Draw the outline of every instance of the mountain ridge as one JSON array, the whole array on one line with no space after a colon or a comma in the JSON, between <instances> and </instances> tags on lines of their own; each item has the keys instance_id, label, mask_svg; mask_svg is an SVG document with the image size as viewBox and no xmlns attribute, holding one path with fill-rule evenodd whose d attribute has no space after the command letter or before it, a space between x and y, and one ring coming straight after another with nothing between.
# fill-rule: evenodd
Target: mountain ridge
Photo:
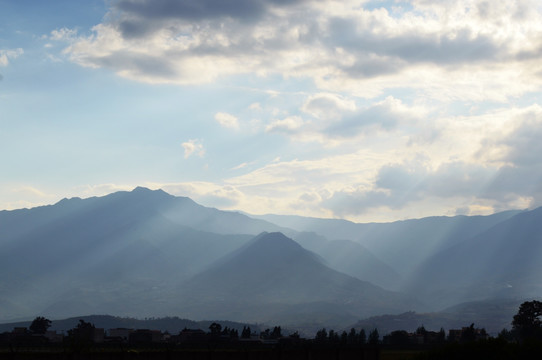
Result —
<instances>
[{"instance_id":1,"label":"mountain ridge","mask_svg":"<svg viewBox=\"0 0 542 360\"><path fill-rule=\"evenodd\" d=\"M488 300L514 296L523 298L540 294L541 285L536 276L542 269L536 261L540 248L542 209L504 212L484 217L435 217L385 224L358 224L345 221L324 220L311 232L302 232L238 213L203 207L187 197L177 197L160 190L151 190L139 187L131 191L121 191L101 197L64 199L53 205L0 212L0 288L1 320L42 315L51 317L72 316L83 313L113 313L119 316L160 316L194 314L203 319L206 312L227 315L232 319L269 319L273 316L303 324L350 324L361 317L405 310L432 310L471 300ZM208 277L206 287L222 288L223 302L208 294L205 308L185 294L189 291L189 280L213 271L219 279L216 269L231 261L235 262L239 272L253 274L252 293L243 288L247 283L231 275L232 285L237 280L237 301L228 286ZM252 263L235 258L263 237L283 232L271 248L252 253ZM514 291L504 288L496 291L480 285L480 279L512 284ZM476 267L477 259L488 259L488 266ZM425 304L420 304L412 298L422 296ZM358 240L340 239L346 233ZM387 290L405 289L406 295ZM321 235L322 228L331 238ZM438 286L449 287L442 293ZM178 306L181 299L188 301ZM397 281L401 286L391 286Z\"/></svg>"}]
</instances>

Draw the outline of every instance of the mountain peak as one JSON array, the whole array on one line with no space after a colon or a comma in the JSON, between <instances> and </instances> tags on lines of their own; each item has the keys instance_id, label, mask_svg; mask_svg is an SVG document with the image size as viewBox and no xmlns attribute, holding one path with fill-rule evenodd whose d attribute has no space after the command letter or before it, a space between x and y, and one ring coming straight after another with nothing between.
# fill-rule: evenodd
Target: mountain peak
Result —
<instances>
[{"instance_id":1,"label":"mountain peak","mask_svg":"<svg viewBox=\"0 0 542 360\"><path fill-rule=\"evenodd\" d=\"M167 193L161 189L153 190L145 187L139 186L138 186L131 191L128 193L137 196L142 196L146 198L148 197L153 198L173 198L174 196Z\"/></svg>"},{"instance_id":2,"label":"mountain peak","mask_svg":"<svg viewBox=\"0 0 542 360\"><path fill-rule=\"evenodd\" d=\"M254 238L252 242L250 243L248 248L252 251L262 252L267 254L267 257L270 257L274 255L280 256L291 252L295 252L299 251L304 250L298 243L284 235L283 233L279 232L263 232Z\"/></svg>"},{"instance_id":3,"label":"mountain peak","mask_svg":"<svg viewBox=\"0 0 542 360\"><path fill-rule=\"evenodd\" d=\"M133 193L154 193L162 193L166 194L162 189L152 190L148 188L140 186L138 186L131 191Z\"/></svg>"}]
</instances>

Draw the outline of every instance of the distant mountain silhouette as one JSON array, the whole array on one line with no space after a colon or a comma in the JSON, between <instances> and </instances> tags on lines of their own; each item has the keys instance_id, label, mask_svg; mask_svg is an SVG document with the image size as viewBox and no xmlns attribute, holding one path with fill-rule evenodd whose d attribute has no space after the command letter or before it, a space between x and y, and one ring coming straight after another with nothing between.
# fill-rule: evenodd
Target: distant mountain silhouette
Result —
<instances>
[{"instance_id":1,"label":"distant mountain silhouette","mask_svg":"<svg viewBox=\"0 0 542 360\"><path fill-rule=\"evenodd\" d=\"M151 313L160 307L149 307L149 302L158 300L164 290L201 270L222 256L237 248L256 234L265 230L281 229L265 221L252 219L244 215L204 207L187 198L172 196L160 190L154 191L143 188L137 188L130 192L118 192L102 197L83 199L65 199L54 205L35 208L0 212L0 288L0 304L6 304L5 311L0 317L6 319L33 315L40 311L59 316L67 316L91 312L111 312L120 315L134 315L141 310L141 315L164 315ZM209 231L221 231L221 235ZM234 235L235 230L242 235Z\"/></svg>"},{"instance_id":2,"label":"distant mountain silhouette","mask_svg":"<svg viewBox=\"0 0 542 360\"><path fill-rule=\"evenodd\" d=\"M106 313L129 317L181 316L196 319L210 318L249 321L267 321L305 327L311 331L316 327L347 325L362 317L413 310L433 311L464 302L509 298L520 299L539 296L542 246L542 209L527 211L510 211L488 216L435 217L380 224L358 224L342 220L267 215L256 219L243 214L204 207L185 197L174 197L160 190L137 188L130 192L122 191L101 197L64 199L53 205L34 208L0 212L0 321L31 318L38 315L59 318L91 313ZM409 296L394 292L388 289L402 289Z\"/></svg>"},{"instance_id":3,"label":"distant mountain silhouette","mask_svg":"<svg viewBox=\"0 0 542 360\"><path fill-rule=\"evenodd\" d=\"M522 212L496 225L473 237L468 238L452 247L436 254L423 262L415 273L408 288L410 292L419 294L430 299L435 303L451 305L464 301L480 300L493 297L515 297L540 296L542 265L542 207L534 210Z\"/></svg>"},{"instance_id":4,"label":"distant mountain silhouette","mask_svg":"<svg viewBox=\"0 0 542 360\"><path fill-rule=\"evenodd\" d=\"M389 290L395 290L402 284L402 277L390 266L379 259L366 248L359 243L349 240L337 240L331 241L315 233L302 232L295 235L294 240L307 249L314 252L322 257L322 258L329 267L362 280L370 282Z\"/></svg>"},{"instance_id":5,"label":"distant mountain silhouette","mask_svg":"<svg viewBox=\"0 0 542 360\"><path fill-rule=\"evenodd\" d=\"M187 316L197 318L207 314L216 317L223 317L244 320L248 318L264 321L275 319L290 322L300 307L312 308L316 319L319 311L323 314L331 312L341 313L355 318L365 314L411 309L420 304L400 294L392 292L329 268L322 263L319 256L303 248L296 242L280 233L263 233L233 253L220 260L213 266L181 285L183 307L178 308L187 311Z\"/></svg>"},{"instance_id":6,"label":"distant mountain silhouette","mask_svg":"<svg viewBox=\"0 0 542 360\"><path fill-rule=\"evenodd\" d=\"M294 230L314 232L331 240L352 240L362 245L383 262L391 266L400 274L406 278L427 258L460 242L483 232L501 222L513 217L522 211L507 211L488 216L477 216L431 217L384 223L354 223L346 220L334 219L323 219L295 216L270 215L256 216L256 218L263 219Z\"/></svg>"}]
</instances>

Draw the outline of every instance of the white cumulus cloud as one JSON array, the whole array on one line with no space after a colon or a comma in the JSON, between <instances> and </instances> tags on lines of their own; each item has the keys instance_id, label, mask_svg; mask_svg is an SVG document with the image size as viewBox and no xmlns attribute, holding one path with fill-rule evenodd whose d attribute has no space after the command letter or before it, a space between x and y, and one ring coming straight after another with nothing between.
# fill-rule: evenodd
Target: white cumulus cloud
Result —
<instances>
[{"instance_id":1,"label":"white cumulus cloud","mask_svg":"<svg viewBox=\"0 0 542 360\"><path fill-rule=\"evenodd\" d=\"M236 129L239 128L239 123L238 118L231 114L222 112L217 112L214 117L217 122L222 126L228 128Z\"/></svg>"},{"instance_id":2,"label":"white cumulus cloud","mask_svg":"<svg viewBox=\"0 0 542 360\"><path fill-rule=\"evenodd\" d=\"M14 49L0 49L0 66L5 66L9 65L10 60L16 59L17 57L21 56L24 52L25 51L21 48L18 48Z\"/></svg>"},{"instance_id":3,"label":"white cumulus cloud","mask_svg":"<svg viewBox=\"0 0 542 360\"><path fill-rule=\"evenodd\" d=\"M201 140L195 139L191 139L186 142L181 143L184 150L184 158L186 159L193 155L196 155L200 157L203 157L205 153L205 150L203 146L200 141Z\"/></svg>"}]
</instances>

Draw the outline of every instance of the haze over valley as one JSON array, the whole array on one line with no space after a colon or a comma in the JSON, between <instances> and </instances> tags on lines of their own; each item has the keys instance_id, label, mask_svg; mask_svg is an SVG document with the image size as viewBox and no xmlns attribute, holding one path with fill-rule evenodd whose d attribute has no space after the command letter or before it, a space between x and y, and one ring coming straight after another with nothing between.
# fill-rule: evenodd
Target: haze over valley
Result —
<instances>
[{"instance_id":1,"label":"haze over valley","mask_svg":"<svg viewBox=\"0 0 542 360\"><path fill-rule=\"evenodd\" d=\"M280 323L287 326L313 330L325 326L346 327L369 317L413 312L430 313L473 301L480 303L514 304L525 298L538 296L540 289L538 257L542 250L537 244L542 236L542 211L510 211L489 216L428 218L389 223L365 224L325 219L267 216L252 217L244 214L204 207L185 197L176 197L161 191L139 187L129 192L117 192L103 197L64 199L54 205L0 212L0 245L2 322L31 318L40 314L57 319L90 314L105 314L138 318L174 316L195 320L223 319L251 323ZM477 319L486 315L479 311L470 315ZM459 321L447 312L446 321Z\"/></svg>"}]
</instances>

